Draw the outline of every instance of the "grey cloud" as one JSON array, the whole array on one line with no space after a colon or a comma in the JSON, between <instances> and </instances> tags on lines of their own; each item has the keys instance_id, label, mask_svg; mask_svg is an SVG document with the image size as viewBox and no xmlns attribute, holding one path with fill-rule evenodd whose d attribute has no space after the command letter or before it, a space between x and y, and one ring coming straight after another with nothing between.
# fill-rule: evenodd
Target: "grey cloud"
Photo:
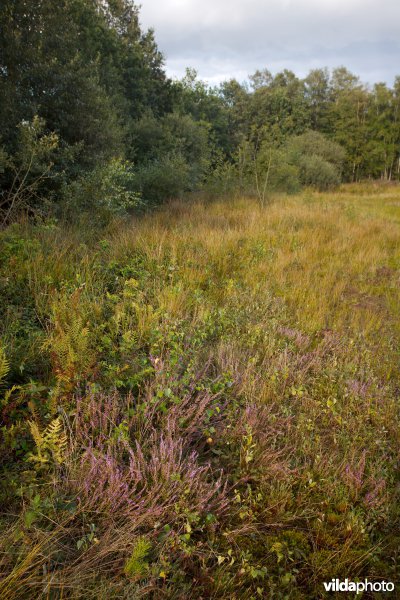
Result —
<instances>
[{"instance_id":1,"label":"grey cloud","mask_svg":"<svg viewBox=\"0 0 400 600\"><path fill-rule=\"evenodd\" d=\"M154 27L159 48L164 52L168 74L181 77L186 66L194 67L202 78L214 82L233 77L243 80L258 68L268 67L273 73L287 67L300 75L304 75L312 68L325 66L332 67L343 64L369 83L385 80L391 83L395 75L400 73L400 3L396 0L219 0L144 0L141 11L141 19L144 27Z\"/></svg>"}]
</instances>

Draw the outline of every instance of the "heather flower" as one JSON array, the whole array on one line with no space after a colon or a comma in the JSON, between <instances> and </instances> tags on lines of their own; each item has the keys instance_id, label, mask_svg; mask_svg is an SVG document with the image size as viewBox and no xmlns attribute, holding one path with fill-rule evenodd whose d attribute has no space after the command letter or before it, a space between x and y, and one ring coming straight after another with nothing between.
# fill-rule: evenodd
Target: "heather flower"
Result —
<instances>
[{"instance_id":1,"label":"heather flower","mask_svg":"<svg viewBox=\"0 0 400 600\"><path fill-rule=\"evenodd\" d=\"M366 464L366 449L362 453L357 465L355 466L348 464L346 465L344 478L348 485L352 488L357 492L360 490L363 485L364 481L364 477Z\"/></svg>"},{"instance_id":2,"label":"heather flower","mask_svg":"<svg viewBox=\"0 0 400 600\"><path fill-rule=\"evenodd\" d=\"M374 482L374 485L370 491L365 495L364 500L364 504L369 508L376 508L382 501L380 497L382 492L386 489L386 481L382 478Z\"/></svg>"},{"instance_id":3,"label":"heather flower","mask_svg":"<svg viewBox=\"0 0 400 600\"><path fill-rule=\"evenodd\" d=\"M354 379L352 379L347 382L348 389L354 396L358 396L364 399L366 398L368 391L370 387L370 383L368 382L364 382Z\"/></svg>"},{"instance_id":4,"label":"heather flower","mask_svg":"<svg viewBox=\"0 0 400 600\"><path fill-rule=\"evenodd\" d=\"M179 435L181 412L177 410L171 410L160 428L147 427L147 433L140 442L135 436L135 416L129 422L130 438L113 436L111 432L122 423L127 401L116 394L112 395L93 394L85 401L80 399L75 424L75 428L81 450L71 454L68 466L67 480L71 490L80 498L85 510L95 511L105 520L134 521L138 524L151 526L157 520L169 521L175 518L174 505L182 502L189 508L200 513L221 514L227 507L225 490L226 486L222 474L213 472L209 464L200 464L198 453L189 446L187 438ZM213 396L206 394L190 407L188 399L184 399L188 419L187 434L190 439Z\"/></svg>"}]
</instances>

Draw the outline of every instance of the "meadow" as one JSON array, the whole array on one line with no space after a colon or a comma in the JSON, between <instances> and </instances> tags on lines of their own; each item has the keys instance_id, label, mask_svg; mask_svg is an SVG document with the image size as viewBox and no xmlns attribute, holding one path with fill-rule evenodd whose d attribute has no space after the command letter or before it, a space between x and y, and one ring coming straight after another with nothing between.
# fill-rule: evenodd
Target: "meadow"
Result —
<instances>
[{"instance_id":1,"label":"meadow","mask_svg":"<svg viewBox=\"0 0 400 600\"><path fill-rule=\"evenodd\" d=\"M54 221L14 223L0 233L0 389L2 468L0 495L0 598L35 598L271 599L310 600L328 597L322 583L335 577L397 582L399 574L399 482L400 189L397 185L347 184L337 192L319 193L307 190L296 196L275 196L265 207L246 197L212 202L201 196L169 204L141 217L114 221L103 229Z\"/></svg>"}]
</instances>

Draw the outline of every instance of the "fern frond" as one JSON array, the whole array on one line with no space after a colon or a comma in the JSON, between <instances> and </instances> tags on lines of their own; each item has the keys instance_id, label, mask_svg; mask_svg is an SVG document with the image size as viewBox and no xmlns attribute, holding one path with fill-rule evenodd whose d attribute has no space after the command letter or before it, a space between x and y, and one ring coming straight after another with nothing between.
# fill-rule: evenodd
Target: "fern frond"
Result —
<instances>
[{"instance_id":1,"label":"fern frond","mask_svg":"<svg viewBox=\"0 0 400 600\"><path fill-rule=\"evenodd\" d=\"M37 457L41 458L42 454L45 449L45 443L42 435L36 422L32 421L28 422L30 429L30 431L35 443L37 451Z\"/></svg>"},{"instance_id":2,"label":"fern frond","mask_svg":"<svg viewBox=\"0 0 400 600\"><path fill-rule=\"evenodd\" d=\"M68 440L65 432L61 432L58 438L57 445L53 445L51 449L52 449L52 454L55 461L58 465L62 465L66 453Z\"/></svg>"},{"instance_id":3,"label":"fern frond","mask_svg":"<svg viewBox=\"0 0 400 600\"><path fill-rule=\"evenodd\" d=\"M49 451L57 464L62 464L67 446L67 439L60 416L59 416L51 422L46 429L43 435L46 447Z\"/></svg>"},{"instance_id":4,"label":"fern frond","mask_svg":"<svg viewBox=\"0 0 400 600\"><path fill-rule=\"evenodd\" d=\"M9 372L10 368L10 366L9 362L6 357L5 352L2 346L0 346L0 383L3 381Z\"/></svg>"},{"instance_id":5,"label":"fern frond","mask_svg":"<svg viewBox=\"0 0 400 600\"><path fill-rule=\"evenodd\" d=\"M57 440L58 437L62 428L62 424L59 416L58 418L53 419L47 427L44 432L43 437L46 441L46 443L52 443Z\"/></svg>"},{"instance_id":6,"label":"fern frond","mask_svg":"<svg viewBox=\"0 0 400 600\"><path fill-rule=\"evenodd\" d=\"M52 420L42 433L35 421L29 421L30 430L36 446L37 453L30 456L29 460L42 463L47 463L51 457L58 465L62 464L67 448L67 439L60 416Z\"/></svg>"},{"instance_id":7,"label":"fern frond","mask_svg":"<svg viewBox=\"0 0 400 600\"><path fill-rule=\"evenodd\" d=\"M14 385L9 389L5 391L4 396L2 399L0 397L0 406L7 406L7 404L12 394L17 390L21 390L21 386L17 385Z\"/></svg>"},{"instance_id":8,"label":"fern frond","mask_svg":"<svg viewBox=\"0 0 400 600\"><path fill-rule=\"evenodd\" d=\"M36 406L35 407L35 403L33 401L29 401L28 403L28 407L32 415L34 422L39 425L41 423L41 419Z\"/></svg>"},{"instance_id":9,"label":"fern frond","mask_svg":"<svg viewBox=\"0 0 400 600\"><path fill-rule=\"evenodd\" d=\"M78 304L79 297L63 297L53 303L52 312L52 326L48 337L43 344L43 348L50 352L56 377L56 389L57 395L70 392L74 384L85 377L94 361L94 354L90 346L90 331L85 318L85 309Z\"/></svg>"}]
</instances>

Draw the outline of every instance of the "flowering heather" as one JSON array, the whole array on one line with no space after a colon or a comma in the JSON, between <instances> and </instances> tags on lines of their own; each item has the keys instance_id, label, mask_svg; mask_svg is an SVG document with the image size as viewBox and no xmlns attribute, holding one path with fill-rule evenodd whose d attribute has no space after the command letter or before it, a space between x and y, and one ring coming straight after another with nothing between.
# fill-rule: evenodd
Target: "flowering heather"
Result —
<instances>
[{"instance_id":1,"label":"flowering heather","mask_svg":"<svg viewBox=\"0 0 400 600\"><path fill-rule=\"evenodd\" d=\"M283 335L292 340L298 347L302 348L306 348L310 343L310 339L307 335L302 332L292 328L286 327L279 327L278 332Z\"/></svg>"},{"instance_id":2,"label":"flowering heather","mask_svg":"<svg viewBox=\"0 0 400 600\"><path fill-rule=\"evenodd\" d=\"M363 450L362 454L356 463L346 465L344 477L349 486L357 492L361 489L365 481L366 456L367 454L366 450Z\"/></svg>"},{"instance_id":3,"label":"flowering heather","mask_svg":"<svg viewBox=\"0 0 400 600\"><path fill-rule=\"evenodd\" d=\"M199 399L196 409L194 400L186 413L192 428L179 426L180 412L170 410L161 428L146 431L146 438L142 444L135 437L135 415L127 423L123 418L127 403L117 393L109 396L92 394L87 398L80 398L77 403L78 409L75 421L76 439L79 443L79 449L70 455L68 479L86 510L96 510L105 518L114 520L134 518L138 523L152 523L161 518L167 523L171 517L171 509L183 496L189 508L200 513L225 511L227 501L224 495L226 486L221 473L211 478L210 467L207 463L199 464L197 452L190 449L190 443L197 420L201 421L205 406L209 405L209 397ZM145 412L147 420L151 415Z\"/></svg>"},{"instance_id":4,"label":"flowering heather","mask_svg":"<svg viewBox=\"0 0 400 600\"><path fill-rule=\"evenodd\" d=\"M364 399L365 399L370 388L371 383L367 382L364 382L357 380L352 379L347 382L349 390L351 393Z\"/></svg>"}]
</instances>

